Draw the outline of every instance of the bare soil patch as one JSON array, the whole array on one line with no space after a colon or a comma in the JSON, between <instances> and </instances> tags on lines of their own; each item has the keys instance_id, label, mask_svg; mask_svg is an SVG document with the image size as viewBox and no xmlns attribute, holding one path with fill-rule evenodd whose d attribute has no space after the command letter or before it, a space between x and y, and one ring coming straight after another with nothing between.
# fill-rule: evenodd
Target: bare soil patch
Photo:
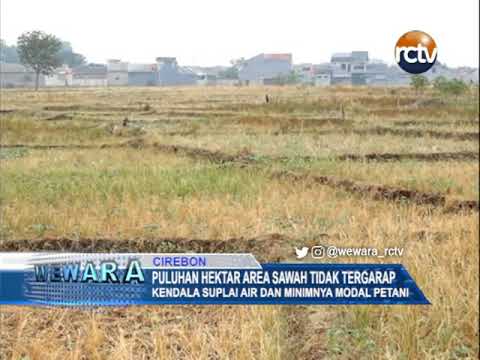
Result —
<instances>
[{"instance_id":1,"label":"bare soil patch","mask_svg":"<svg viewBox=\"0 0 480 360\"><path fill-rule=\"evenodd\" d=\"M145 148L154 148L163 152L187 156L197 159L203 159L221 163L232 162L253 163L260 157L246 150L244 150L235 155L231 155L220 151L213 151L201 148L197 148L180 145L169 145L157 143L149 144L145 143L142 138L136 138L122 143L93 145L87 144L53 144L49 145L39 144L0 144L0 148L8 149L17 148L23 148L36 150L63 149L71 149L122 148L129 147L138 149ZM442 161L471 160L478 160L480 155L476 152L462 151L460 152L418 153L373 153L361 155L355 154L346 154L331 158L333 160L343 161L347 160L354 161L391 161L414 160L429 162ZM286 161L293 158L286 156L263 156L260 158L271 161ZM315 161L322 160L322 158L313 156L303 156L294 158L304 161Z\"/></svg>"},{"instance_id":2,"label":"bare soil patch","mask_svg":"<svg viewBox=\"0 0 480 360\"><path fill-rule=\"evenodd\" d=\"M412 160L416 160L428 162L443 161L466 160L479 160L479 153L475 152L468 152L463 152L430 153L403 153L405 154L397 153L374 153L362 155L352 154L347 154L340 156L334 159L341 160L364 161L393 161Z\"/></svg>"},{"instance_id":3,"label":"bare soil patch","mask_svg":"<svg viewBox=\"0 0 480 360\"><path fill-rule=\"evenodd\" d=\"M428 136L433 138L444 139L453 139L463 141L467 140L471 140L478 141L480 135L476 132L446 132L431 130L405 129L397 129L382 127L377 127L370 129L356 129L352 131L355 133L361 135L377 134L378 135L394 135L412 137L423 137Z\"/></svg>"},{"instance_id":4,"label":"bare soil patch","mask_svg":"<svg viewBox=\"0 0 480 360\"><path fill-rule=\"evenodd\" d=\"M472 140L473 141L479 141L480 134L477 132L451 132L431 130L409 129L402 129L383 127L375 127L363 129L347 128L323 130L315 133L322 135L326 135L342 133L346 134L351 133L358 135L390 135L406 137L428 137L440 139L450 139L462 141Z\"/></svg>"},{"instance_id":5,"label":"bare soil patch","mask_svg":"<svg viewBox=\"0 0 480 360\"><path fill-rule=\"evenodd\" d=\"M68 111L91 111L95 112L100 111L123 111L134 112L147 111L151 109L146 106L142 105L136 106L120 106L98 105L87 105L73 104L71 105L48 105L43 107L43 110L52 111L59 111L63 112Z\"/></svg>"},{"instance_id":6,"label":"bare soil patch","mask_svg":"<svg viewBox=\"0 0 480 360\"><path fill-rule=\"evenodd\" d=\"M251 238L232 238L224 240L218 239L165 238L145 239L114 239L104 238L92 239L82 238L78 239L60 238L24 239L0 241L0 251L46 251L91 252L164 252L227 253L238 252L253 253L259 261L279 261L287 255L292 253L293 247L289 246L294 242L289 237L279 234L270 234Z\"/></svg>"},{"instance_id":7,"label":"bare soil patch","mask_svg":"<svg viewBox=\"0 0 480 360\"><path fill-rule=\"evenodd\" d=\"M395 126L414 126L423 125L434 126L457 125L478 125L480 124L478 119L466 120L459 120L440 119L436 120L408 120L396 121L392 123Z\"/></svg>"},{"instance_id":8,"label":"bare soil patch","mask_svg":"<svg viewBox=\"0 0 480 360\"><path fill-rule=\"evenodd\" d=\"M0 115L13 113L17 111L18 110L10 109L0 109Z\"/></svg>"}]
</instances>

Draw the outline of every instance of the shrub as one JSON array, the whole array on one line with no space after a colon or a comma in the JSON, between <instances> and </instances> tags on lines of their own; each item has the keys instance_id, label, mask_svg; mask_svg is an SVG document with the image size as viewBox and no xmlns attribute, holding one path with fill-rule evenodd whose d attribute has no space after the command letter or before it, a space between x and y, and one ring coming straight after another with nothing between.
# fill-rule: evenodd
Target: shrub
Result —
<instances>
[{"instance_id":1,"label":"shrub","mask_svg":"<svg viewBox=\"0 0 480 360\"><path fill-rule=\"evenodd\" d=\"M419 92L423 92L426 87L427 87L429 83L428 79L425 76L421 75L415 75L411 77L411 80L410 85L415 89L415 93L418 94Z\"/></svg>"},{"instance_id":2,"label":"shrub","mask_svg":"<svg viewBox=\"0 0 480 360\"><path fill-rule=\"evenodd\" d=\"M433 84L435 89L443 95L448 96L453 96L457 97L463 94L468 90L468 86L463 80L457 79L447 80L445 77L441 76L435 79Z\"/></svg>"}]
</instances>

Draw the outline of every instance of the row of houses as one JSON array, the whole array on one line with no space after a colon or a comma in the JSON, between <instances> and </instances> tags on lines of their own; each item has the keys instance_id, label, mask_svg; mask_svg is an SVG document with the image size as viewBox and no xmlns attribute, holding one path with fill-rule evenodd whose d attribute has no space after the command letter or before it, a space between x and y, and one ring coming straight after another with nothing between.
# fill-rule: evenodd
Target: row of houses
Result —
<instances>
[{"instance_id":1,"label":"row of houses","mask_svg":"<svg viewBox=\"0 0 480 360\"><path fill-rule=\"evenodd\" d=\"M69 86L85 86L89 87L108 86L156 86L189 85L201 83L203 77L186 67L180 67L174 57L158 57L155 63L141 64L124 62L116 59L108 60L107 64L90 64L72 68L65 65L55 70L53 74L40 77L40 86L50 86L54 87ZM20 64L0 63L0 84L3 88L16 87L33 87L35 83L35 75L33 71Z\"/></svg>"},{"instance_id":2,"label":"row of houses","mask_svg":"<svg viewBox=\"0 0 480 360\"><path fill-rule=\"evenodd\" d=\"M158 57L155 63L142 64L125 62L117 59L108 60L107 64L90 64L71 69L65 66L59 69L50 76L44 78L45 86L158 86L181 85L191 85L196 84L198 75L186 68L179 67L175 57Z\"/></svg>"},{"instance_id":3,"label":"row of houses","mask_svg":"<svg viewBox=\"0 0 480 360\"><path fill-rule=\"evenodd\" d=\"M291 82L309 84L318 86L341 85L383 85L387 86L406 85L410 83L410 75L402 71L396 66L391 66L381 61L370 59L368 51L354 51L347 53L334 53L328 63L293 65L292 54L286 53L263 53L242 62L238 68L238 79L225 79L222 75L227 68L218 66L209 68L179 66L175 57L158 57L154 63L141 64L124 62L118 59L107 60L107 64L88 64L71 69L67 66L60 67L51 76L41 76L40 86L161 86L188 85L213 85L217 84L228 85L273 85ZM0 63L0 86L5 87L34 87L35 75L22 65ZM458 78L468 82L478 82L478 69L464 68L452 69L438 63L425 74L431 81L438 76L449 78Z\"/></svg>"},{"instance_id":4,"label":"row of houses","mask_svg":"<svg viewBox=\"0 0 480 360\"><path fill-rule=\"evenodd\" d=\"M195 85L199 79L197 74L187 67L180 67L175 57L158 57L155 63L145 64L136 64L124 62L120 60L109 60L106 67L106 73L107 85L112 86L161 86L184 85Z\"/></svg>"},{"instance_id":5,"label":"row of houses","mask_svg":"<svg viewBox=\"0 0 480 360\"><path fill-rule=\"evenodd\" d=\"M294 71L298 76L300 82L313 84L318 86L341 85L368 85L393 86L406 85L410 84L411 79L411 75L403 71L396 65L391 66L379 60L370 59L367 51L353 51L349 53L336 53L332 55L330 62L321 64L303 64L294 66ZM457 78L469 83L479 83L479 73L478 68L463 67L454 69L437 62L430 70L423 74L427 79L431 81L440 76L450 79Z\"/></svg>"}]
</instances>

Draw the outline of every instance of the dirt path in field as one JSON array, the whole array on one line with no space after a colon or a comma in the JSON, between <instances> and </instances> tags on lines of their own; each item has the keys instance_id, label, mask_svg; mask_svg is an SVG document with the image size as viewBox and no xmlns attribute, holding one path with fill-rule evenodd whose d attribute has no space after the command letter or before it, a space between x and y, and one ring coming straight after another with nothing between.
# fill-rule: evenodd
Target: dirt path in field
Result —
<instances>
[{"instance_id":1,"label":"dirt path in field","mask_svg":"<svg viewBox=\"0 0 480 360\"><path fill-rule=\"evenodd\" d=\"M86 105L82 104L62 105L48 105L41 108L46 111L66 112L67 111L86 111L95 112L99 111L106 112L104 111L125 112L138 112L151 110L147 103L139 103L134 106L113 106L105 104L99 105Z\"/></svg>"},{"instance_id":2,"label":"dirt path in field","mask_svg":"<svg viewBox=\"0 0 480 360\"><path fill-rule=\"evenodd\" d=\"M355 129L351 130L356 134L361 135L370 135L374 134L379 135L391 135L409 137L430 137L440 139L448 139L455 140L464 141L468 140L479 141L479 132L449 132L430 130L408 129L398 129L383 127L376 127L369 129Z\"/></svg>"},{"instance_id":3,"label":"dirt path in field","mask_svg":"<svg viewBox=\"0 0 480 360\"><path fill-rule=\"evenodd\" d=\"M74 144L49 144L45 145L41 144L0 144L0 149L14 149L23 148L33 150L39 150L62 149L99 149L103 147L123 147L126 146L121 144L111 145L106 145Z\"/></svg>"},{"instance_id":4,"label":"dirt path in field","mask_svg":"<svg viewBox=\"0 0 480 360\"><path fill-rule=\"evenodd\" d=\"M479 202L475 200L467 200L463 201L457 200L449 202L445 196L437 193L428 193L412 190L404 189L396 187L360 183L347 179L341 179L331 176L319 176L308 174L301 174L284 171L272 172L272 177L296 182L305 181L328 186L346 191L363 196L367 196L375 200L383 200L398 201L405 200L420 205L430 205L436 207L444 207L446 212L479 211Z\"/></svg>"},{"instance_id":5,"label":"dirt path in field","mask_svg":"<svg viewBox=\"0 0 480 360\"><path fill-rule=\"evenodd\" d=\"M0 109L0 115L4 114L8 114L16 112L18 110L12 109Z\"/></svg>"},{"instance_id":6,"label":"dirt path in field","mask_svg":"<svg viewBox=\"0 0 480 360\"><path fill-rule=\"evenodd\" d=\"M298 160L306 162L310 162L326 160L335 161L353 161L366 162L370 161L381 162L391 162L407 160L412 160L426 162L451 161L471 161L479 159L479 153L475 152L464 151L462 152L428 153L373 153L360 155L356 154L346 154L324 158L313 156L301 156L297 157L279 156L264 156L260 158L271 161L285 161Z\"/></svg>"},{"instance_id":7,"label":"dirt path in field","mask_svg":"<svg viewBox=\"0 0 480 360\"><path fill-rule=\"evenodd\" d=\"M465 151L463 152L430 153L374 153L362 155L352 154L347 154L334 158L337 160L368 161L392 161L413 160L417 160L427 162L445 161L464 160L479 160L479 153Z\"/></svg>"},{"instance_id":8,"label":"dirt path in field","mask_svg":"<svg viewBox=\"0 0 480 360\"><path fill-rule=\"evenodd\" d=\"M434 126L457 125L475 125L479 126L480 123L478 119L466 120L443 120L440 119L436 120L409 120L395 121L390 124L397 126L419 126L423 125Z\"/></svg>"},{"instance_id":9,"label":"dirt path in field","mask_svg":"<svg viewBox=\"0 0 480 360\"><path fill-rule=\"evenodd\" d=\"M212 253L217 252L242 252L253 253L260 262L288 260L292 261L295 257L294 247L321 245L325 246L342 244L347 246L350 241L352 246L357 242L342 233L319 233L303 239L297 239L284 234L272 233L249 238L241 237L222 239L209 239L178 237L118 239L112 238L81 238L49 237L29 239L10 239L0 240L0 251L11 252L61 251L70 252L103 252L107 253L114 252L156 252L160 253L177 252ZM425 230L417 230L409 233L404 241L424 241L429 239L439 243L447 240L450 233Z\"/></svg>"},{"instance_id":10,"label":"dirt path in field","mask_svg":"<svg viewBox=\"0 0 480 360\"><path fill-rule=\"evenodd\" d=\"M416 129L389 128L387 127L376 127L361 129L352 128L347 126L339 126L333 129L319 130L315 126L303 127L297 124L296 126L292 126L286 125L277 127L277 129L271 133L275 135L286 134L307 134L323 136L334 135L347 135L351 134L358 135L381 135L379 136L388 135L415 138L421 138L426 137L459 141L479 141L480 134L477 132L455 132L428 130ZM173 131L162 133L165 136L188 136L193 133L190 131ZM209 135L228 135L232 133L232 129L227 132L223 131L209 131Z\"/></svg>"},{"instance_id":11,"label":"dirt path in field","mask_svg":"<svg viewBox=\"0 0 480 360\"><path fill-rule=\"evenodd\" d=\"M355 154L347 154L325 158L310 156L291 157L285 156L261 156L245 151L240 152L235 155L231 155L220 151L212 151L207 149L190 147L179 145L169 145L157 143L149 144L145 143L142 139L134 139L129 141L115 144L101 144L97 145L85 144L53 144L49 145L37 144L0 144L0 149L11 149L22 148L35 150L66 149L98 149L121 148L153 148L161 151L167 153L182 155L198 159L202 159L220 163L229 162L248 162L253 163L258 161L254 159L262 159L270 161L286 161L294 159L304 161L319 161L328 159L334 161L391 161L414 160L429 162L446 161L469 160L479 160L479 153L470 151L429 153L373 153L361 155Z\"/></svg>"},{"instance_id":12,"label":"dirt path in field","mask_svg":"<svg viewBox=\"0 0 480 360\"><path fill-rule=\"evenodd\" d=\"M324 136L328 135L343 134L368 135L389 135L407 137L412 137L416 138L421 137L429 137L439 139L445 139L461 141L479 141L480 134L477 132L454 132L430 130L416 129L388 128L390 127L376 127L360 129L344 127L335 129L321 130L287 131L287 133L305 133L320 135Z\"/></svg>"},{"instance_id":13,"label":"dirt path in field","mask_svg":"<svg viewBox=\"0 0 480 360\"><path fill-rule=\"evenodd\" d=\"M227 253L236 252L244 252L253 253L259 261L277 262L287 258L291 260L294 255L293 246L299 243L287 236L279 234L269 234L252 238L232 238L223 240L219 239L169 238L141 239L116 239L102 238L94 239L82 238L78 239L60 238L27 239L7 240L0 241L0 251L57 251L80 252L157 252L161 253L178 252L212 253L219 252Z\"/></svg>"}]
</instances>

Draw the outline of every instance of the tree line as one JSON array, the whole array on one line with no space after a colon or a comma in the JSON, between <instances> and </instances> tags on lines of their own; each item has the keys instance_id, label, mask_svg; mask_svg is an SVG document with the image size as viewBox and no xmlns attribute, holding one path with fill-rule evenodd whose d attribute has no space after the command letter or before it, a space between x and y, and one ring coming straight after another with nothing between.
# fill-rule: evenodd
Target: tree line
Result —
<instances>
[{"instance_id":1,"label":"tree line","mask_svg":"<svg viewBox=\"0 0 480 360\"><path fill-rule=\"evenodd\" d=\"M434 79L431 83L425 76L421 75L412 75L410 83L411 87L414 89L416 94L422 94L427 87L431 86L439 93L445 96L451 95L457 97L465 93L470 88L463 80L459 79L452 79L450 80L443 76L439 76Z\"/></svg>"}]
</instances>

